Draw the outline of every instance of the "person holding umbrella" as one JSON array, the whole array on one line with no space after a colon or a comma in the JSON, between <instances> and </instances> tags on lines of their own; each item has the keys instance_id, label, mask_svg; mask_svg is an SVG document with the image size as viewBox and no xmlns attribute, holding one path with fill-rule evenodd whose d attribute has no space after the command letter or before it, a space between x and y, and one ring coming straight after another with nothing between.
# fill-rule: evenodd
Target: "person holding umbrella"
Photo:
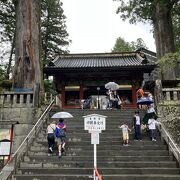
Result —
<instances>
[{"instance_id":1,"label":"person holding umbrella","mask_svg":"<svg viewBox=\"0 0 180 180\"><path fill-rule=\"evenodd\" d=\"M58 151L58 155L60 159L61 157L63 152L65 152L66 138L66 130L67 132L66 126L64 122L64 119L60 118L62 119L59 119L59 123L57 124L55 133L56 135L57 141Z\"/></svg>"},{"instance_id":2,"label":"person holding umbrella","mask_svg":"<svg viewBox=\"0 0 180 180\"><path fill-rule=\"evenodd\" d=\"M117 83L113 82L109 82L105 84L105 88L108 89L108 93L107 93L109 97L109 105L108 106L111 110L113 108L115 103L114 102L115 98L114 97L114 92L112 91L115 91L119 89L119 85Z\"/></svg>"},{"instance_id":3,"label":"person holding umbrella","mask_svg":"<svg viewBox=\"0 0 180 180\"><path fill-rule=\"evenodd\" d=\"M56 126L55 134L57 139L58 150L59 154L58 153L59 157L60 159L63 151L64 152L65 152L66 138L66 130L67 132L66 126L64 122L64 119L73 118L73 117L70 113L66 112L58 112L56 113L50 118L59 119L59 123Z\"/></svg>"}]
</instances>

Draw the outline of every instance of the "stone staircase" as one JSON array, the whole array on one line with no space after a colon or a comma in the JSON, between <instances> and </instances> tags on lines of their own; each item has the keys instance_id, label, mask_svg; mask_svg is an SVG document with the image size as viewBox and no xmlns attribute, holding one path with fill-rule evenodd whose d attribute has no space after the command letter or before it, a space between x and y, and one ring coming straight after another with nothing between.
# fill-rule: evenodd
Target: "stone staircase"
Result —
<instances>
[{"instance_id":1,"label":"stone staircase","mask_svg":"<svg viewBox=\"0 0 180 180\"><path fill-rule=\"evenodd\" d=\"M126 109L118 110L82 110L65 110L72 114L75 118L65 120L68 130L67 138L68 142L66 155L62 156L60 160L57 155L57 149L52 156L48 156L48 152L46 136L46 126L39 135L31 147L18 168L17 174L13 175L13 179L20 180L83 180L92 179L93 169L93 145L91 145L91 141L90 134L84 130L84 121L82 116L95 113L107 116L106 123L106 130L100 134L100 143L97 147L97 166L99 171L102 176L103 180L154 180L180 180L180 170L177 166L177 162L173 160L173 157L168 154L168 148L158 136L156 143L151 141L150 140L145 132L143 135L142 141L133 141L133 130L130 136L130 146L122 146L121 131L117 126L120 125L124 122L132 123L132 117L134 110L124 110ZM142 111L139 115L143 115Z\"/></svg>"}]
</instances>

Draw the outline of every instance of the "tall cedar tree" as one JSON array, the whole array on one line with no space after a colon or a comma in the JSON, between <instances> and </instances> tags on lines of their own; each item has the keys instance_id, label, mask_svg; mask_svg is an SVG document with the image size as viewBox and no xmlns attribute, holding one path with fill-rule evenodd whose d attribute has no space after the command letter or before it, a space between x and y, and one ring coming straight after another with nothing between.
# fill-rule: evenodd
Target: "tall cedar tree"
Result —
<instances>
[{"instance_id":1,"label":"tall cedar tree","mask_svg":"<svg viewBox=\"0 0 180 180\"><path fill-rule=\"evenodd\" d=\"M154 30L154 35L156 44L157 56L159 59L167 53L170 53L175 52L174 36L173 32L172 17L172 13L179 0L145 0L147 1L141 0L113 0L116 1L120 1L121 4L118 8L117 13L120 13L121 18L124 20L129 19L130 23L143 22L150 21L150 23L152 23ZM174 69L169 69L164 75L163 79L175 79L175 74Z\"/></svg>"},{"instance_id":2,"label":"tall cedar tree","mask_svg":"<svg viewBox=\"0 0 180 180\"><path fill-rule=\"evenodd\" d=\"M34 94L34 106L38 106L41 100L40 98L41 93L43 89L41 70L40 63L40 1L36 0L16 0L15 4L16 10L16 35L15 48L16 46L15 55L15 63L13 75L13 88L23 89L26 88L32 88L35 93Z\"/></svg>"},{"instance_id":3,"label":"tall cedar tree","mask_svg":"<svg viewBox=\"0 0 180 180\"><path fill-rule=\"evenodd\" d=\"M66 18L63 13L62 4L60 1L56 0L41 0L41 28L42 54L44 62L45 65L47 62L47 60L52 60L55 56L55 54L60 53L60 54L64 53L68 53L68 50L66 48L70 41L68 39L68 34L66 30L65 19ZM5 75L6 79L8 79L9 75L12 70L12 65L13 55L15 52L15 7L16 1L12 0L0 0L0 27L2 27L0 31L2 38L0 42L9 41L11 44L11 49L8 63Z\"/></svg>"},{"instance_id":4,"label":"tall cedar tree","mask_svg":"<svg viewBox=\"0 0 180 180\"><path fill-rule=\"evenodd\" d=\"M0 30L1 36L0 43L5 43L10 42L11 46L9 57L9 61L7 62L5 74L4 75L5 79L9 79L9 75L11 71L12 62L13 58L15 42L15 7L11 0L1 0L0 3Z\"/></svg>"},{"instance_id":5,"label":"tall cedar tree","mask_svg":"<svg viewBox=\"0 0 180 180\"><path fill-rule=\"evenodd\" d=\"M179 50L180 52L180 3L174 7L173 16L173 26L174 30L175 44L176 50Z\"/></svg>"},{"instance_id":6,"label":"tall cedar tree","mask_svg":"<svg viewBox=\"0 0 180 180\"><path fill-rule=\"evenodd\" d=\"M46 64L47 60L53 60L56 55L57 54L61 54L68 53L67 46L69 45L68 34L66 28L66 24L65 18L66 20L62 6L62 2L59 0L42 0L42 13L41 20L42 26L41 30L42 36L42 45L43 53L42 51L44 63Z\"/></svg>"}]
</instances>

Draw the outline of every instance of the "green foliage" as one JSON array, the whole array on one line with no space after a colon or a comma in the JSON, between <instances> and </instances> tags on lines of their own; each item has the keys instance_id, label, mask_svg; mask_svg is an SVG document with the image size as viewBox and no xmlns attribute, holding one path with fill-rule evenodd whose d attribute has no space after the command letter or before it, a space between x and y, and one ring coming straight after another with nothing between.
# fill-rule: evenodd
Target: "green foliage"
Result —
<instances>
[{"instance_id":1,"label":"green foliage","mask_svg":"<svg viewBox=\"0 0 180 180\"><path fill-rule=\"evenodd\" d=\"M5 1L0 1L0 25L1 27L0 32L2 36L1 37L0 42L8 41L12 41L14 36L15 28L15 7L13 3L12 4L12 0L3 0Z\"/></svg>"},{"instance_id":2,"label":"green foliage","mask_svg":"<svg viewBox=\"0 0 180 180\"><path fill-rule=\"evenodd\" d=\"M1 81L0 82L0 86L4 88L9 89L12 87L12 80L3 80Z\"/></svg>"},{"instance_id":3,"label":"green foliage","mask_svg":"<svg viewBox=\"0 0 180 180\"><path fill-rule=\"evenodd\" d=\"M146 23L148 21L152 22L153 21L156 19L155 14L157 4L158 4L162 7L164 7L164 11L166 11L168 7L169 11L170 10L174 8L178 5L179 5L178 0L157 0L159 1L151 0L113 0L115 1L119 1L120 3L120 4L116 12L118 14L120 14L121 19L124 20L129 19L129 22L133 24L139 22L144 22ZM177 15L179 14L177 10Z\"/></svg>"},{"instance_id":4,"label":"green foliage","mask_svg":"<svg viewBox=\"0 0 180 180\"><path fill-rule=\"evenodd\" d=\"M130 52L135 51L140 48L144 48L147 49L146 45L143 40L144 39L138 38L136 42L134 41L130 42L130 43L125 41L123 38L119 37L120 38L117 38L114 46L112 50L112 52Z\"/></svg>"},{"instance_id":5,"label":"green foliage","mask_svg":"<svg viewBox=\"0 0 180 180\"><path fill-rule=\"evenodd\" d=\"M134 51L135 50L142 48L148 49L145 43L142 38L138 38L135 43L134 41L131 42L131 46Z\"/></svg>"},{"instance_id":6,"label":"green foliage","mask_svg":"<svg viewBox=\"0 0 180 180\"><path fill-rule=\"evenodd\" d=\"M12 87L12 80L10 80L0 79L0 92L4 90L7 91L7 90L10 91Z\"/></svg>"},{"instance_id":7,"label":"green foliage","mask_svg":"<svg viewBox=\"0 0 180 180\"><path fill-rule=\"evenodd\" d=\"M117 38L114 46L112 50L112 52L128 52L132 51L132 49L130 45L130 43L126 42L123 38L119 37L120 38Z\"/></svg>"},{"instance_id":8,"label":"green foliage","mask_svg":"<svg viewBox=\"0 0 180 180\"><path fill-rule=\"evenodd\" d=\"M45 79L44 82L44 91L49 93L53 95L57 95L57 93L55 89L54 84L53 82L47 79Z\"/></svg>"},{"instance_id":9,"label":"green foliage","mask_svg":"<svg viewBox=\"0 0 180 180\"><path fill-rule=\"evenodd\" d=\"M54 59L57 54L69 53L68 52L68 50L63 48L65 47L65 48L69 45L68 34L66 28L66 20L65 22L66 16L65 18L64 12L62 7L62 3L58 0L42 0L42 15L41 20L42 26L41 30L42 32L42 41L43 53L43 57L44 61L50 60Z\"/></svg>"},{"instance_id":10,"label":"green foliage","mask_svg":"<svg viewBox=\"0 0 180 180\"><path fill-rule=\"evenodd\" d=\"M180 18L179 14L180 10L180 3L178 4L174 7L173 13L172 11L173 15L172 21L173 19L173 24L174 36L176 49L180 49Z\"/></svg>"},{"instance_id":11,"label":"green foliage","mask_svg":"<svg viewBox=\"0 0 180 180\"><path fill-rule=\"evenodd\" d=\"M44 88L45 92L50 92L51 87L52 89L52 84L50 80L46 79L44 81Z\"/></svg>"},{"instance_id":12,"label":"green foliage","mask_svg":"<svg viewBox=\"0 0 180 180\"><path fill-rule=\"evenodd\" d=\"M160 67L162 72L164 73L165 72L170 68L174 68L173 69L175 68L180 69L180 48L179 51L178 51L175 53L169 53L164 56L160 59L158 61Z\"/></svg>"},{"instance_id":13,"label":"green foliage","mask_svg":"<svg viewBox=\"0 0 180 180\"><path fill-rule=\"evenodd\" d=\"M0 65L0 81L4 80L5 76L4 78L5 71L2 65Z\"/></svg>"},{"instance_id":14,"label":"green foliage","mask_svg":"<svg viewBox=\"0 0 180 180\"><path fill-rule=\"evenodd\" d=\"M115 13L120 14L121 19L124 20L129 19L129 22L133 24L141 21L142 22L146 22L148 20L152 20L155 8L154 7L154 1L150 0L145 0L147 1L141 0L128 0L130 1L124 0L113 0L115 1L119 1L120 3L120 5Z\"/></svg>"}]
</instances>

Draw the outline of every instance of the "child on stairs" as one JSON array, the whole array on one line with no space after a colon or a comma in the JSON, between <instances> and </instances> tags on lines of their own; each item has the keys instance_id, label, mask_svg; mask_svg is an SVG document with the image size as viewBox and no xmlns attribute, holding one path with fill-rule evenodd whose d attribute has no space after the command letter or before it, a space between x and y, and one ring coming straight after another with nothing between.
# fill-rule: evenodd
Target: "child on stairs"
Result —
<instances>
[{"instance_id":1,"label":"child on stairs","mask_svg":"<svg viewBox=\"0 0 180 180\"><path fill-rule=\"evenodd\" d=\"M128 145L129 141L129 130L131 133L131 128L130 130L128 126L126 123L118 127L121 129L122 129L122 134L123 142L123 146L128 146L129 144Z\"/></svg>"},{"instance_id":2,"label":"child on stairs","mask_svg":"<svg viewBox=\"0 0 180 180\"><path fill-rule=\"evenodd\" d=\"M156 126L160 124L161 123L155 120L155 116L151 116L153 117L148 120L148 125L150 132L150 137L152 141L156 141Z\"/></svg>"}]
</instances>

